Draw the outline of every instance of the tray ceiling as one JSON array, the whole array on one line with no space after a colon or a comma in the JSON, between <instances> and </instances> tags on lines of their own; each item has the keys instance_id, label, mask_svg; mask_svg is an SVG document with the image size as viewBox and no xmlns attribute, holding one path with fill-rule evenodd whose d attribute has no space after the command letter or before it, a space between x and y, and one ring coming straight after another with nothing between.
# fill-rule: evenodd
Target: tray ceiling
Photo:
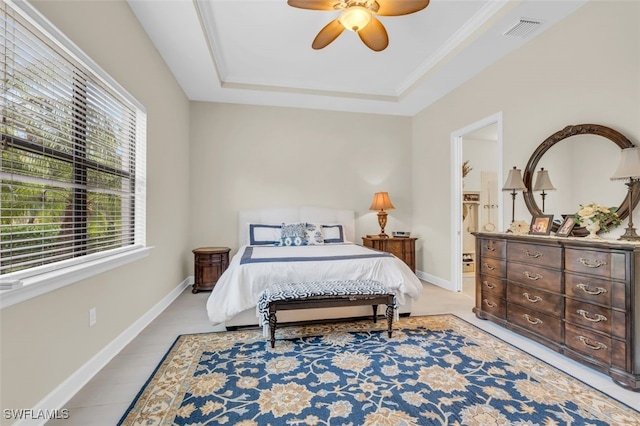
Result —
<instances>
[{"instance_id":1,"label":"tray ceiling","mask_svg":"<svg viewBox=\"0 0 640 426\"><path fill-rule=\"evenodd\" d=\"M508 53L517 49L582 6L587 0L544 1L538 0L509 1L491 0L432 0L426 9L410 15L378 18L386 27L390 45L380 53L367 48L355 33L347 31L323 50L312 50L311 44L318 31L338 16L339 12L305 10L288 6L285 0L127 0L131 8L190 100L311 108L411 116L423 109ZM512 35L503 35L523 20L529 32L514 30ZM531 21L541 23L529 29Z\"/></svg>"}]
</instances>

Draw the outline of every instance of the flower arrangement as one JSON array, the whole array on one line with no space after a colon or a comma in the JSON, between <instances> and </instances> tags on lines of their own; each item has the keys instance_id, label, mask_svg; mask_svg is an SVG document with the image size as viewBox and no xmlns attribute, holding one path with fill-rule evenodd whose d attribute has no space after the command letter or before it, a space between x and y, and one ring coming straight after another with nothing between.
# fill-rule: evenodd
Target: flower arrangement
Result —
<instances>
[{"instance_id":1,"label":"flower arrangement","mask_svg":"<svg viewBox=\"0 0 640 426\"><path fill-rule=\"evenodd\" d=\"M575 221L577 225L583 226L585 222L590 221L595 222L599 222L601 230L607 232L610 225L616 226L621 223L615 207L608 207L592 202L585 205L581 205L575 216Z\"/></svg>"},{"instance_id":2,"label":"flower arrangement","mask_svg":"<svg viewBox=\"0 0 640 426\"><path fill-rule=\"evenodd\" d=\"M521 220L512 222L508 230L515 234L523 235L528 234L529 230L529 223Z\"/></svg>"},{"instance_id":3,"label":"flower arrangement","mask_svg":"<svg viewBox=\"0 0 640 426\"><path fill-rule=\"evenodd\" d=\"M472 168L469 164L469 159L462 164L462 177L464 178L472 169Z\"/></svg>"}]
</instances>

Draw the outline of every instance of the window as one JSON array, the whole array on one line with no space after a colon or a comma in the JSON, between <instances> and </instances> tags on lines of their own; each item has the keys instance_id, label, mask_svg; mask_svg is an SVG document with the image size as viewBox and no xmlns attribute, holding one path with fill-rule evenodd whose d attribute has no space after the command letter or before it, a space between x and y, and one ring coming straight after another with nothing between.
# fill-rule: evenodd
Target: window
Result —
<instances>
[{"instance_id":1,"label":"window","mask_svg":"<svg viewBox=\"0 0 640 426\"><path fill-rule=\"evenodd\" d=\"M141 105L28 5L2 1L0 5L0 74L2 85L0 134L1 138L0 179L1 184L0 225L0 277L27 277L145 246L145 158L146 114Z\"/></svg>"}]
</instances>

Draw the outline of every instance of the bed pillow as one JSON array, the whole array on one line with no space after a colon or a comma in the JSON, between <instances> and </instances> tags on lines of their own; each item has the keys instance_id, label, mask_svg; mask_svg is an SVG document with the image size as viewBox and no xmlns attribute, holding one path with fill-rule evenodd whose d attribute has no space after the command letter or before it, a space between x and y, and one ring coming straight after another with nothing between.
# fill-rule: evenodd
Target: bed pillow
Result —
<instances>
[{"instance_id":1,"label":"bed pillow","mask_svg":"<svg viewBox=\"0 0 640 426\"><path fill-rule=\"evenodd\" d=\"M289 224L283 223L281 227L281 237L280 241L279 246L301 246L306 245L306 223L293 223Z\"/></svg>"},{"instance_id":2,"label":"bed pillow","mask_svg":"<svg viewBox=\"0 0 640 426\"><path fill-rule=\"evenodd\" d=\"M281 238L281 225L257 224L249 224L249 245L274 245L280 242Z\"/></svg>"},{"instance_id":3,"label":"bed pillow","mask_svg":"<svg viewBox=\"0 0 640 426\"><path fill-rule=\"evenodd\" d=\"M345 243L344 236L344 232L343 225L339 224L334 224L330 225L322 224L322 230L325 244L330 243Z\"/></svg>"},{"instance_id":4,"label":"bed pillow","mask_svg":"<svg viewBox=\"0 0 640 426\"><path fill-rule=\"evenodd\" d=\"M320 224L310 223L306 223L305 229L306 233L306 245L324 245L324 238L322 230L322 226Z\"/></svg>"}]
</instances>

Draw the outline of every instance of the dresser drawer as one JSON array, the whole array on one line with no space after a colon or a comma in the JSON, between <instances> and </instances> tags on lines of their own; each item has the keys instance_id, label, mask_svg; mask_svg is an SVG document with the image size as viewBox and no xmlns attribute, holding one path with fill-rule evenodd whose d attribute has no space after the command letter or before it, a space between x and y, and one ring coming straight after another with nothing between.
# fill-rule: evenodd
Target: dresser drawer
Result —
<instances>
[{"instance_id":1,"label":"dresser drawer","mask_svg":"<svg viewBox=\"0 0 640 426\"><path fill-rule=\"evenodd\" d=\"M533 265L544 266L550 268L561 268L562 258L562 251L561 247L557 246L542 245L519 243L514 243L510 242L507 247L507 257L509 261L516 261Z\"/></svg>"},{"instance_id":2,"label":"dresser drawer","mask_svg":"<svg viewBox=\"0 0 640 426\"><path fill-rule=\"evenodd\" d=\"M509 284L507 291L507 301L510 303L515 303L532 310L538 311L559 317L562 317L564 298L560 295L547 292L535 288L517 285L513 284Z\"/></svg>"},{"instance_id":3,"label":"dresser drawer","mask_svg":"<svg viewBox=\"0 0 640 426\"><path fill-rule=\"evenodd\" d=\"M505 258L506 250L506 242L502 240L486 239L481 239L479 243L480 256L485 257L499 258L501 259Z\"/></svg>"},{"instance_id":4,"label":"dresser drawer","mask_svg":"<svg viewBox=\"0 0 640 426\"><path fill-rule=\"evenodd\" d=\"M548 340L561 344L562 342L562 323L561 319L556 317L525 308L516 304L508 303L507 320L511 323L516 324Z\"/></svg>"},{"instance_id":5,"label":"dresser drawer","mask_svg":"<svg viewBox=\"0 0 640 426\"><path fill-rule=\"evenodd\" d=\"M481 295L481 304L480 309L484 311L502 319L506 319L506 302L504 299L497 296L493 293L489 291L482 290Z\"/></svg>"},{"instance_id":6,"label":"dresser drawer","mask_svg":"<svg viewBox=\"0 0 640 426\"><path fill-rule=\"evenodd\" d=\"M587 356L607 365L611 365L611 355L612 339L592 331L567 323L565 326L565 345L569 348L579 353Z\"/></svg>"},{"instance_id":7,"label":"dresser drawer","mask_svg":"<svg viewBox=\"0 0 640 426\"><path fill-rule=\"evenodd\" d=\"M576 272L601 277L622 280L626 279L625 255L621 253L567 248L565 251L565 269L572 272Z\"/></svg>"},{"instance_id":8,"label":"dresser drawer","mask_svg":"<svg viewBox=\"0 0 640 426\"><path fill-rule=\"evenodd\" d=\"M499 278L488 275L480 275L480 285L483 292L488 292L492 293L497 296L504 299L506 295L505 292L505 283L504 279Z\"/></svg>"},{"instance_id":9,"label":"dresser drawer","mask_svg":"<svg viewBox=\"0 0 640 426\"><path fill-rule=\"evenodd\" d=\"M611 325L612 319L611 310L609 309L575 300L571 299L566 299L565 319L566 321L590 329L600 331L607 334L611 334Z\"/></svg>"},{"instance_id":10,"label":"dresser drawer","mask_svg":"<svg viewBox=\"0 0 640 426\"><path fill-rule=\"evenodd\" d=\"M558 270L552 270L528 264L513 263L509 263L507 269L507 279L512 282L543 289L552 292L561 293L562 288L561 283L561 272Z\"/></svg>"},{"instance_id":11,"label":"dresser drawer","mask_svg":"<svg viewBox=\"0 0 640 426\"><path fill-rule=\"evenodd\" d=\"M505 277L505 261L500 259L491 258L485 257L481 257L479 267L480 265L480 273L485 275L489 275L497 277Z\"/></svg>"},{"instance_id":12,"label":"dresser drawer","mask_svg":"<svg viewBox=\"0 0 640 426\"><path fill-rule=\"evenodd\" d=\"M622 310L626 309L625 302L625 293L626 289L624 283L612 282L602 278L592 277L570 273L565 273L565 292L567 296L589 302L617 308Z\"/></svg>"}]
</instances>

